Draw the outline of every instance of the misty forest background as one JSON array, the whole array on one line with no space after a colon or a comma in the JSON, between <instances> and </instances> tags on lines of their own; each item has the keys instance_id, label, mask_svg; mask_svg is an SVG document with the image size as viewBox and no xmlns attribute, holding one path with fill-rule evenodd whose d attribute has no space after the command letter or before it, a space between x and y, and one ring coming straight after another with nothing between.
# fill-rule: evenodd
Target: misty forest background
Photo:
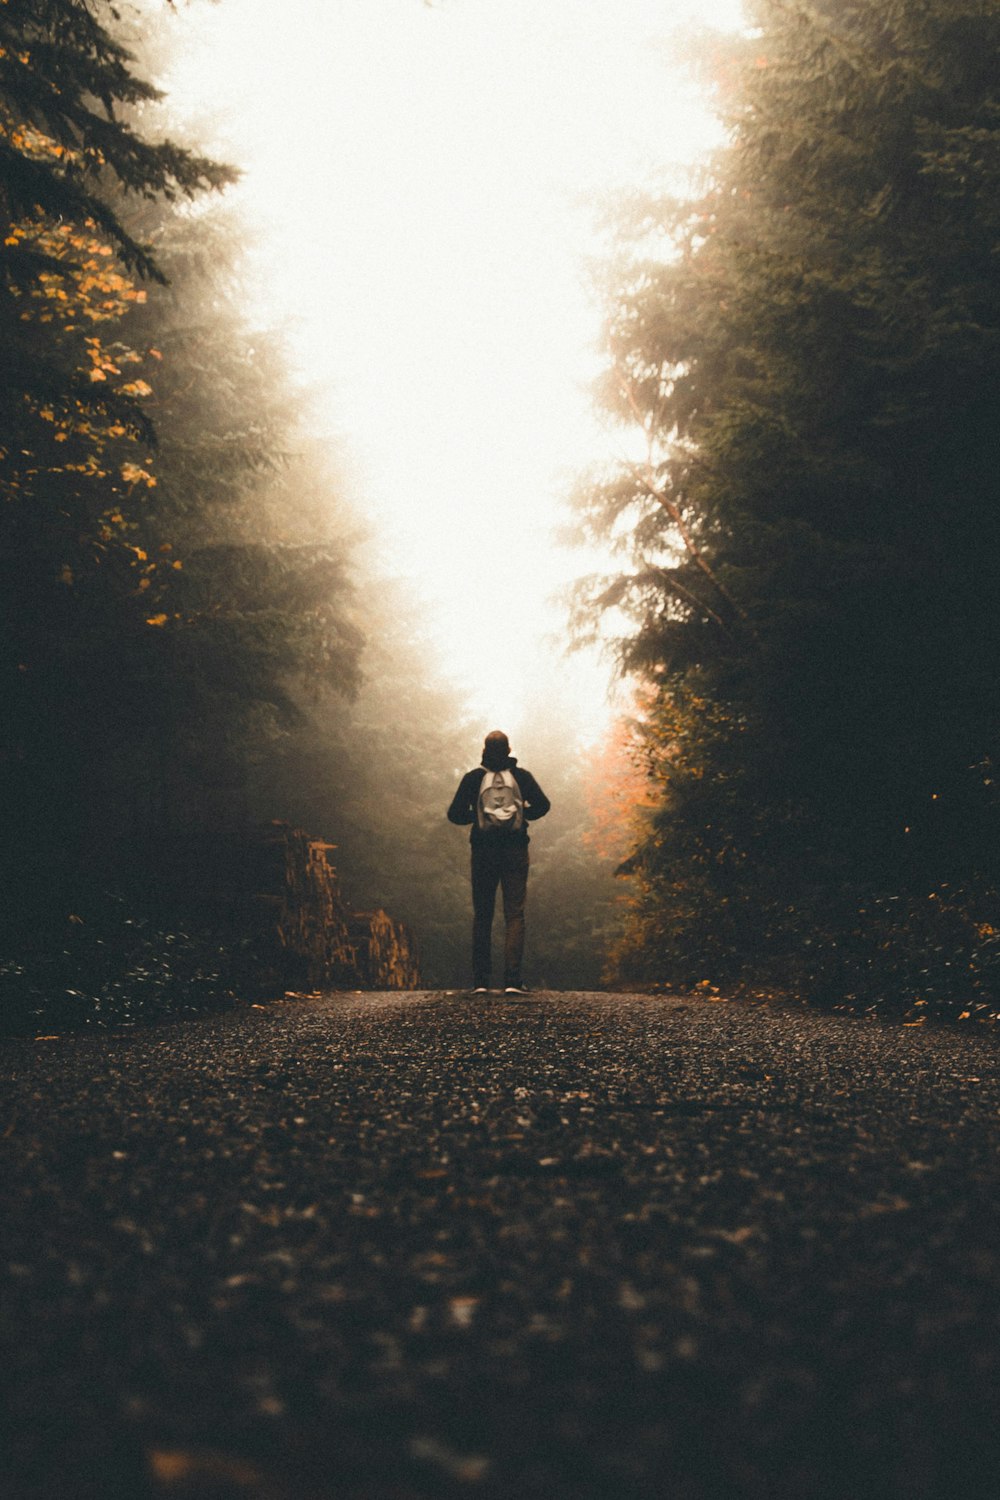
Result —
<instances>
[{"instance_id":1,"label":"misty forest background","mask_svg":"<svg viewBox=\"0 0 1000 1500\"><path fill-rule=\"evenodd\" d=\"M633 706L598 748L577 753L543 715L516 746L555 804L532 847L531 980L552 987L779 987L820 1003L980 1020L1000 1008L997 736L1000 725L1000 279L1000 5L976 0L754 0L747 34L690 38L690 56L728 129L727 141L688 197L628 199L609 218L603 403L636 456L580 478L570 528L617 559L609 576L580 582L568 627L581 641L613 629ZM118 1021L218 1003L236 988L238 943L217 898L246 865L261 826L282 819L334 844L339 876L355 907L384 906L416 932L427 986L465 980L469 921L466 844L442 817L458 776L475 760L486 725L470 723L421 634L419 599L378 569L344 455L316 436L310 395L274 328L257 326L240 247L248 228L225 199L234 172L180 138L155 86L173 47L171 5L0 0L0 781L2 785L0 1001L36 1020Z\"/></svg>"}]
</instances>

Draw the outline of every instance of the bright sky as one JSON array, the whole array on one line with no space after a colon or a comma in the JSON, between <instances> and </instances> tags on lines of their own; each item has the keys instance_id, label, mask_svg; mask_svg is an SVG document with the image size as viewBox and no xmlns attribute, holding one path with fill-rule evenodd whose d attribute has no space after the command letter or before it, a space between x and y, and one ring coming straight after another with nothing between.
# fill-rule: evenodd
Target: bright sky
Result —
<instances>
[{"instance_id":1,"label":"bright sky","mask_svg":"<svg viewBox=\"0 0 1000 1500\"><path fill-rule=\"evenodd\" d=\"M586 260L598 250L593 199L622 188L662 181L665 170L697 160L718 135L693 82L667 64L661 40L686 21L733 28L741 17L736 0L379 0L227 0L181 13L197 44L167 88L181 107L225 111L221 147L246 170L240 190L260 231L267 315L286 322L293 347L324 394L331 430L343 434L358 462L362 502L388 570L414 578L443 667L485 726L517 730L541 702L589 738L606 721L609 668L594 657L564 657L565 612L551 596L592 562L553 540L572 475L613 451L619 439L603 430L589 399L602 313L587 288Z\"/></svg>"}]
</instances>

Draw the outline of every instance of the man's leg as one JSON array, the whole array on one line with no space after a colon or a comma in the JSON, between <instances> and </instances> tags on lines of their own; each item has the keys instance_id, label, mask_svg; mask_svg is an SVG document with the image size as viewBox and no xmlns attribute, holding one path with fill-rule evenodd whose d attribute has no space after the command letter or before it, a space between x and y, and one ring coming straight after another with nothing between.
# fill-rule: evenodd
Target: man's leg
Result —
<instances>
[{"instance_id":1,"label":"man's leg","mask_svg":"<svg viewBox=\"0 0 1000 1500\"><path fill-rule=\"evenodd\" d=\"M491 974L491 939L497 887L501 872L492 852L473 847L471 857L471 868L473 915L472 960L474 987L489 986Z\"/></svg>"},{"instance_id":2,"label":"man's leg","mask_svg":"<svg viewBox=\"0 0 1000 1500\"><path fill-rule=\"evenodd\" d=\"M525 932L524 914L529 866L529 852L527 844L517 844L505 849L501 877L505 926L505 986L520 985Z\"/></svg>"}]
</instances>

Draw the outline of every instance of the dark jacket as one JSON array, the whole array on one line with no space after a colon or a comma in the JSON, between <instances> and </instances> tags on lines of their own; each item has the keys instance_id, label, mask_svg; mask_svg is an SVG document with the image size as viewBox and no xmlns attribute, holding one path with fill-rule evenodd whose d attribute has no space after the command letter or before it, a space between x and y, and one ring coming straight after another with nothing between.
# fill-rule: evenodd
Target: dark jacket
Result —
<instances>
[{"instance_id":1,"label":"dark jacket","mask_svg":"<svg viewBox=\"0 0 1000 1500\"><path fill-rule=\"evenodd\" d=\"M447 812L448 820L457 825L472 825L470 841L475 844L491 836L477 827L477 805L484 775L490 770L511 770L522 795L526 823L543 817L550 809L551 804L531 773L517 765L516 757L509 756L501 764L487 768L484 764L465 774ZM529 837L526 826L508 836L512 840L527 844Z\"/></svg>"}]
</instances>

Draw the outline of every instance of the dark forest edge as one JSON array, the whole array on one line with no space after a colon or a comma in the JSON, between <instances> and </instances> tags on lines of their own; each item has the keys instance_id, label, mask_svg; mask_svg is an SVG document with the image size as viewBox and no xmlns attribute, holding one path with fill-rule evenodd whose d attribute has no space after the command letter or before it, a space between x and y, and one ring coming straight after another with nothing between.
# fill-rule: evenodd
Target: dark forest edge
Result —
<instances>
[{"instance_id":1,"label":"dark forest edge","mask_svg":"<svg viewBox=\"0 0 1000 1500\"><path fill-rule=\"evenodd\" d=\"M585 636L611 607L624 612L621 664L635 685L635 710L600 751L569 759L556 737L537 732L530 754L555 808L532 880L533 975L542 987L786 994L851 1012L983 1022L1000 1012L1000 852L995 775L1000 708L1000 499L994 450L1000 351L1000 11L976 0L858 4L758 0L749 37L706 39L696 57L731 134L697 195L626 204L607 271L606 409L645 440L646 458L580 482L577 522L594 539L619 538L622 571L580 587L575 618ZM0 628L3 931L0 1004L39 1027L160 1019L228 1004L249 986L246 928L209 916L203 893L245 866L258 828L277 818L329 842L352 909L386 909L418 934L424 985L453 987L466 964L466 876L442 819L453 776L481 736L434 673L414 599L373 565L343 456L321 432L276 330L249 326L250 285L239 247L247 226L222 195L234 171L164 137L165 107L151 84L173 47L171 7L118 8L74 0L9 0L0 7Z\"/></svg>"},{"instance_id":2,"label":"dark forest edge","mask_svg":"<svg viewBox=\"0 0 1000 1500\"><path fill-rule=\"evenodd\" d=\"M648 775L647 804L630 861L631 911L613 960L618 980L774 984L830 1006L993 1019L1000 1004L1000 848L996 775L1000 704L1000 498L996 449L1000 290L995 273L1000 214L1000 8L974 0L896 0L887 4L754 0L747 37L707 39L697 58L731 134L697 196L632 201L617 222L619 254L609 269L605 408L644 443L645 457L595 475L579 487L579 514L593 537L628 536L623 570L581 589L577 608L584 628L611 605L628 616L620 656L642 684L633 738Z\"/></svg>"}]
</instances>

